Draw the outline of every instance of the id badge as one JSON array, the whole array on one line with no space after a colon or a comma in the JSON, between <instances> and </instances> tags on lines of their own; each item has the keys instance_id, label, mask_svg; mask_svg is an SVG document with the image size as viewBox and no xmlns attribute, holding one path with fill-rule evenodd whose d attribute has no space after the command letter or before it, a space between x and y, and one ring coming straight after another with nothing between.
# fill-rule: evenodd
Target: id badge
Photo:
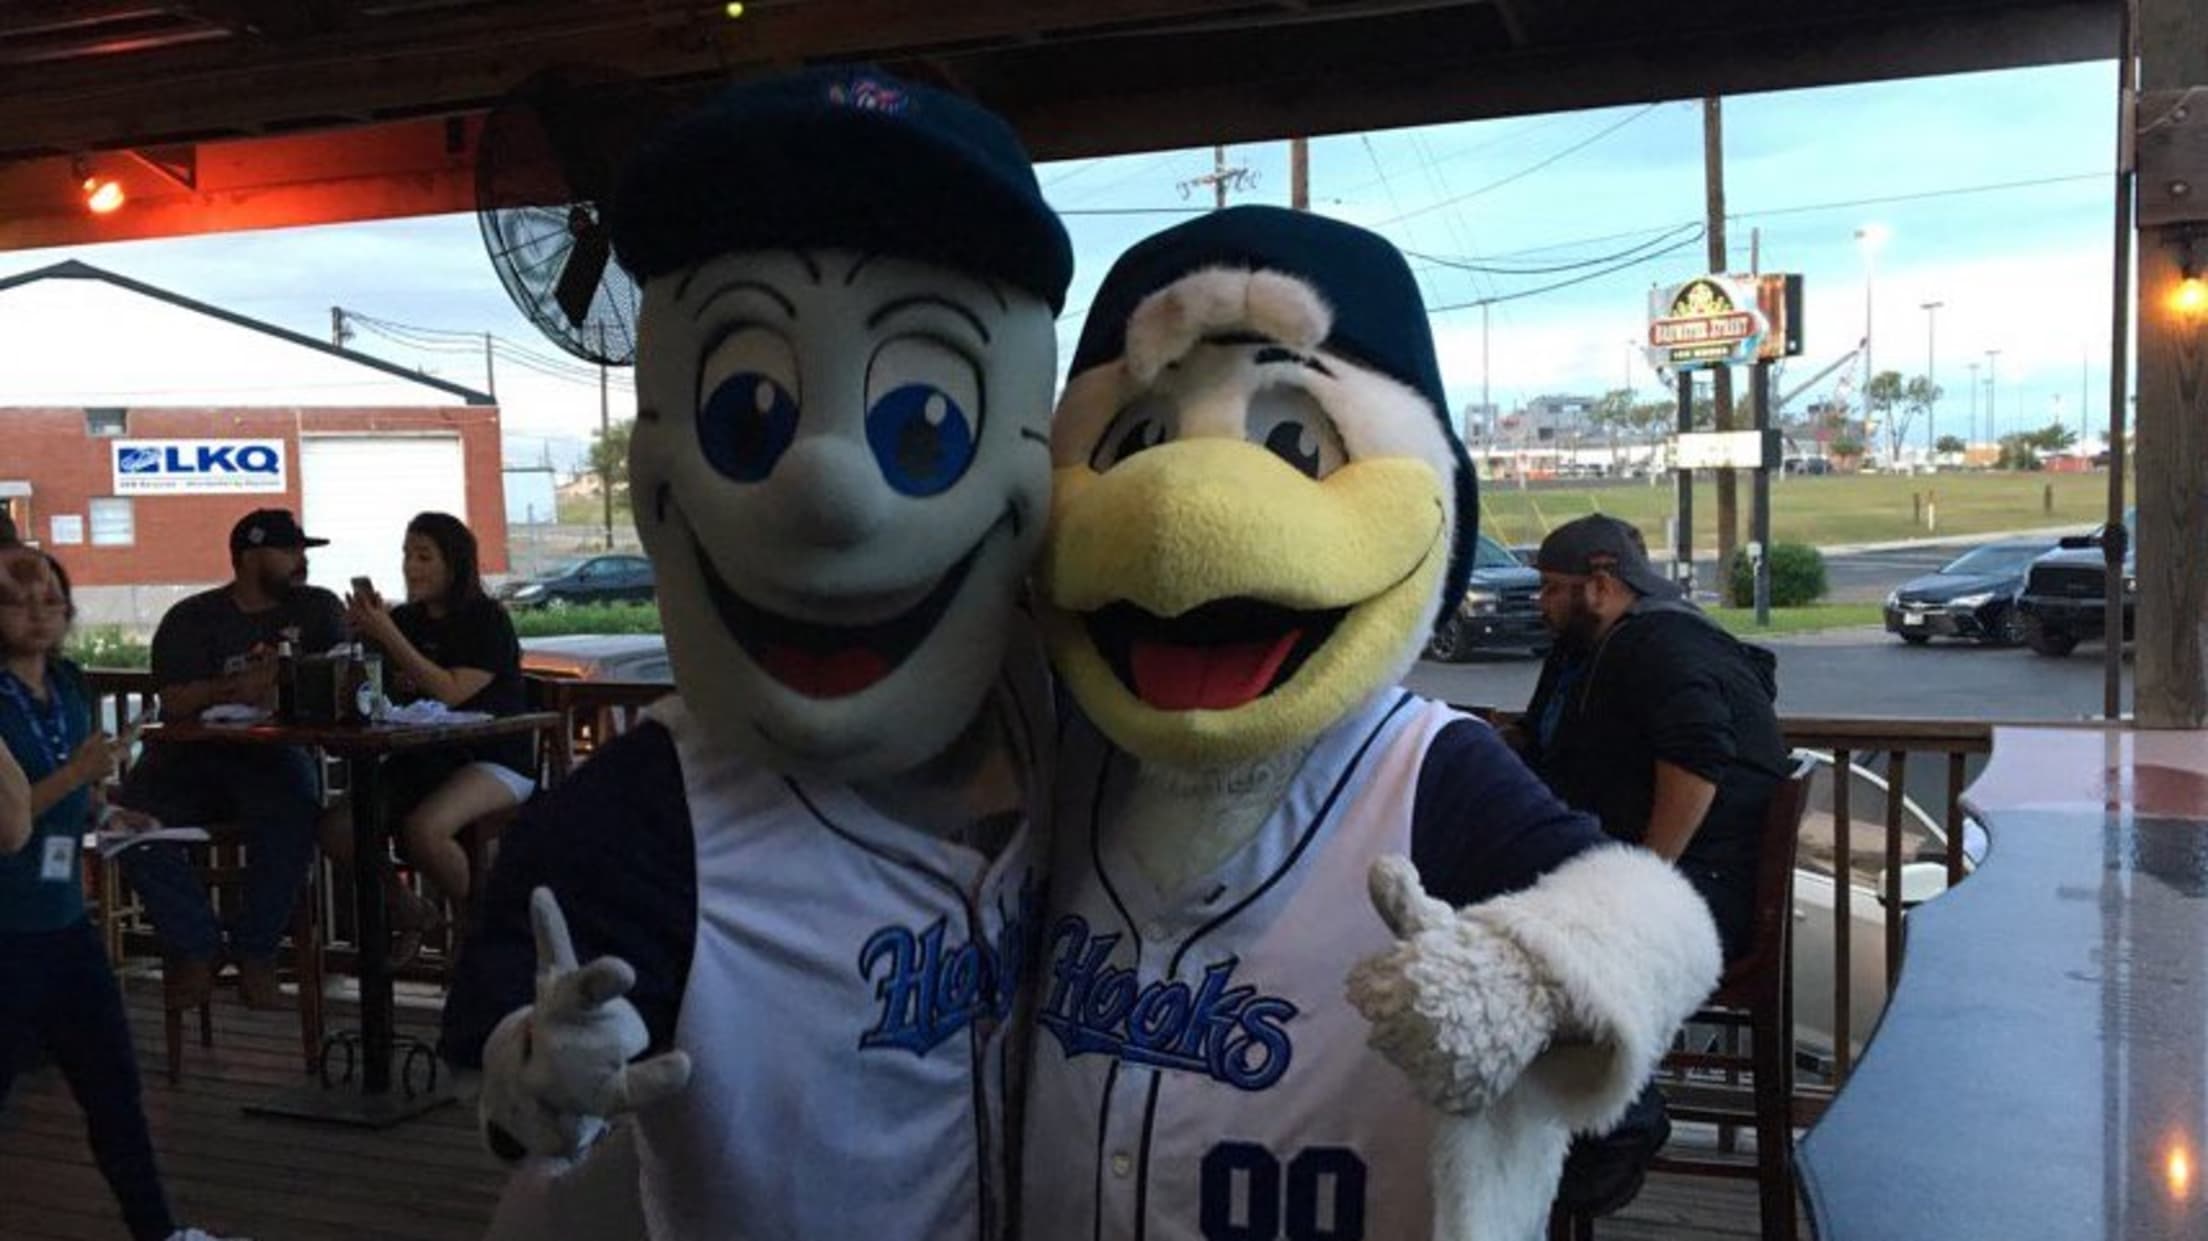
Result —
<instances>
[{"instance_id":1,"label":"id badge","mask_svg":"<svg viewBox=\"0 0 2208 1241\"><path fill-rule=\"evenodd\" d=\"M79 842L67 835L48 835L43 838L43 850L40 877L43 882L68 882L74 878L74 861Z\"/></svg>"}]
</instances>

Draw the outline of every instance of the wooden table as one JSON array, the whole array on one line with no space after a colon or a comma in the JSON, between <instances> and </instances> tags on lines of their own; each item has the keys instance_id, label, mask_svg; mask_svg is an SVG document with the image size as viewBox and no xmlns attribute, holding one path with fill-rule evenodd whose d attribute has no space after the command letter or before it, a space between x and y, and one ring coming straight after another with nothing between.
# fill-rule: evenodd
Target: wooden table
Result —
<instances>
[{"instance_id":1,"label":"wooden table","mask_svg":"<svg viewBox=\"0 0 2208 1241\"><path fill-rule=\"evenodd\" d=\"M1938 1238L1942 1241L2194 1241L2208 1234L2208 1203L2201 1172L2208 1143L2208 827L2208 733L2000 728L1991 762L1966 799L1988 826L1987 859L1954 890L1911 911L1900 982L1859 1067L1803 1142L1799 1162L1810 1218L1823 1241Z\"/></svg>"},{"instance_id":2,"label":"wooden table","mask_svg":"<svg viewBox=\"0 0 2208 1241\"><path fill-rule=\"evenodd\" d=\"M250 1112L326 1120L378 1128L390 1126L450 1101L450 1094L436 1087L434 1072L427 1089L416 1091L409 1080L394 1092L395 1004L388 959L389 931L379 872L391 840L381 776L386 758L406 751L471 744L501 737L560 729L564 720L558 713L540 712L470 722L429 725L339 725L267 723L249 726L206 725L195 721L149 726L145 740L170 745L220 744L316 749L343 760L347 766L354 836L353 878L359 949L356 955L360 1012L358 1093L334 1090L327 1078L322 1086L290 1090L246 1108Z\"/></svg>"}]
</instances>

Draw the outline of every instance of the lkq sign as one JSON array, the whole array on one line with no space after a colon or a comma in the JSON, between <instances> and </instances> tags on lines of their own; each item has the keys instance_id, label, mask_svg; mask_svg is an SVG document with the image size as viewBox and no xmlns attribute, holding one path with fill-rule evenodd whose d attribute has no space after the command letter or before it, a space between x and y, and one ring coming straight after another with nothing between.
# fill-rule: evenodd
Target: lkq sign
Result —
<instances>
[{"instance_id":1,"label":"lkq sign","mask_svg":"<svg viewBox=\"0 0 2208 1241\"><path fill-rule=\"evenodd\" d=\"M1674 371L1752 362L1769 327L1759 306L1757 281L1726 276L1701 276L1678 285L1659 286L1651 290L1648 348L1652 365Z\"/></svg>"},{"instance_id":2,"label":"lkq sign","mask_svg":"<svg viewBox=\"0 0 2208 1241\"><path fill-rule=\"evenodd\" d=\"M117 496L150 495L284 493L287 489L285 446L281 439L177 439L169 440L119 440L112 442L113 490Z\"/></svg>"}]
</instances>

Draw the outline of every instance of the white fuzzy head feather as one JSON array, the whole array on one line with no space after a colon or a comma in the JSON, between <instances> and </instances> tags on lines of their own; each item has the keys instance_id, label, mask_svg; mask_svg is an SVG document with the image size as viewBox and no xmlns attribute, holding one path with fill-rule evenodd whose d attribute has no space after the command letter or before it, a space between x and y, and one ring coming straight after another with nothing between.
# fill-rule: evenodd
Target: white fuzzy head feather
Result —
<instances>
[{"instance_id":1,"label":"white fuzzy head feather","mask_svg":"<svg viewBox=\"0 0 2208 1241\"><path fill-rule=\"evenodd\" d=\"M1315 350L1331 332L1332 310L1315 288L1296 277L1273 271L1217 267L1200 270L1146 296L1132 314L1125 333L1125 366L1137 385L1147 386L1169 365L1211 334L1232 330L1254 332L1301 351Z\"/></svg>"}]
</instances>

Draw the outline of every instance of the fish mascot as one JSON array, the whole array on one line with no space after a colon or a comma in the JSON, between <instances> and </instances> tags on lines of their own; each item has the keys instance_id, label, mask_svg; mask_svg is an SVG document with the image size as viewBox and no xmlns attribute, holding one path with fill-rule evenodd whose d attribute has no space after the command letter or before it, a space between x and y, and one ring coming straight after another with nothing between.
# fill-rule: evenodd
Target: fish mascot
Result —
<instances>
[{"instance_id":1,"label":"fish mascot","mask_svg":"<svg viewBox=\"0 0 2208 1241\"><path fill-rule=\"evenodd\" d=\"M1116 263L1093 301L1053 426L1054 508L1036 594L1053 663L1080 711L1060 743L1052 889L1042 942L1022 1184L1029 1236L1157 1241L1266 1241L1271 1238L1526 1241L1540 1232L1572 1131L1603 1129L1621 1113L1720 971L1716 932L1697 894L1658 856L1610 841L1549 793L1485 723L1398 687L1434 626L1462 595L1474 544L1476 482L1449 419L1429 325L1405 259L1376 234L1314 214L1246 206L1211 213L1142 241Z\"/></svg>"},{"instance_id":2,"label":"fish mascot","mask_svg":"<svg viewBox=\"0 0 2208 1241\"><path fill-rule=\"evenodd\" d=\"M963 98L864 68L822 68L744 81L660 128L632 157L611 213L615 253L644 290L630 477L636 524L653 565L676 691L524 813L506 836L447 1004L442 1055L476 1077L482 1130L494 1151L522 1165L493 1235L701 1241L740 1237L995 1241L1010 1230L1031 958L1046 863L1042 816L1054 728L1045 661L1020 600L1047 523L1056 318L1071 275L1071 246L1005 122Z\"/></svg>"}]
</instances>

